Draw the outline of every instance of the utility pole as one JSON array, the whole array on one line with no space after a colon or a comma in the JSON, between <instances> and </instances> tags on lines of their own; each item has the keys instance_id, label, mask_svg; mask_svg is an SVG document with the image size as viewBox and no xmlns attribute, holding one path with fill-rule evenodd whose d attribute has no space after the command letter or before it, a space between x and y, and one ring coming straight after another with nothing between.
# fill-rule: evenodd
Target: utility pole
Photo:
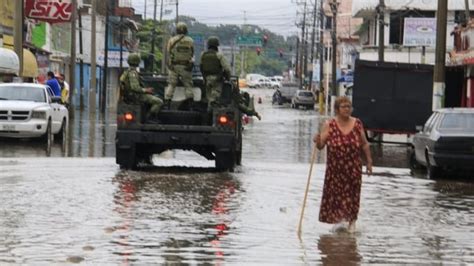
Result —
<instances>
[{"instance_id":1,"label":"utility pole","mask_svg":"<svg viewBox=\"0 0 474 266\"><path fill-rule=\"evenodd\" d=\"M330 4L331 10L333 15L332 40L332 91L331 95L333 96L337 96L337 43L337 19L338 7L339 3L337 3L337 0L333 0Z\"/></svg>"},{"instance_id":2,"label":"utility pole","mask_svg":"<svg viewBox=\"0 0 474 266\"><path fill-rule=\"evenodd\" d=\"M296 50L295 67L295 77L298 78L300 77L300 74L299 74L301 70L300 68L299 61L300 45L300 41L298 37L296 37Z\"/></svg>"},{"instance_id":3,"label":"utility pole","mask_svg":"<svg viewBox=\"0 0 474 266\"><path fill-rule=\"evenodd\" d=\"M447 23L447 18L448 0L438 0L438 6L436 16L437 21L436 30L436 44L435 61L433 81L433 94L432 109L435 110L444 107L445 76L446 45Z\"/></svg>"},{"instance_id":4,"label":"utility pole","mask_svg":"<svg viewBox=\"0 0 474 266\"><path fill-rule=\"evenodd\" d=\"M466 23L467 25L470 21L470 13L469 4L469 0L465 0L465 11Z\"/></svg>"},{"instance_id":5,"label":"utility pole","mask_svg":"<svg viewBox=\"0 0 474 266\"><path fill-rule=\"evenodd\" d=\"M71 35L70 58L69 74L70 95L70 99L69 118L73 119L74 117L74 106L75 84L75 75L76 53L76 25L77 13L78 9L77 0L72 0L72 6L73 4L71 19Z\"/></svg>"},{"instance_id":6,"label":"utility pole","mask_svg":"<svg viewBox=\"0 0 474 266\"><path fill-rule=\"evenodd\" d=\"M120 74L124 73L123 72L123 14L121 14L120 17L119 33L120 49L120 64L119 66L120 70Z\"/></svg>"},{"instance_id":7,"label":"utility pole","mask_svg":"<svg viewBox=\"0 0 474 266\"><path fill-rule=\"evenodd\" d=\"M151 70L152 74L154 72L155 58L155 43L156 37L155 39L156 33L156 25L157 7L157 0L154 0L154 4L153 23L152 34L151 53L151 57L152 61ZM161 13L160 15L160 21L161 19ZM163 0L160 1L163 3ZM161 26L161 23L160 24Z\"/></svg>"},{"instance_id":8,"label":"utility pole","mask_svg":"<svg viewBox=\"0 0 474 266\"><path fill-rule=\"evenodd\" d=\"M109 1L106 1L105 6L106 4L105 17L105 28L104 49L104 56L103 73L102 88L101 109L102 113L105 113L106 109L106 102L107 90L108 64L108 46L109 34L110 8Z\"/></svg>"},{"instance_id":9,"label":"utility pole","mask_svg":"<svg viewBox=\"0 0 474 266\"><path fill-rule=\"evenodd\" d=\"M385 35L385 1L383 0L379 0L379 4L377 8L379 24L379 38L378 43L379 41L378 50L378 57L380 62L384 62L384 55Z\"/></svg>"},{"instance_id":10,"label":"utility pole","mask_svg":"<svg viewBox=\"0 0 474 266\"><path fill-rule=\"evenodd\" d=\"M147 16L147 0L144 0L144 19L146 22Z\"/></svg>"},{"instance_id":11,"label":"utility pole","mask_svg":"<svg viewBox=\"0 0 474 266\"><path fill-rule=\"evenodd\" d=\"M324 11L324 0L320 0L319 21L320 38L319 42L319 46L320 50L319 49L320 57L320 91L322 91L321 88L323 87L324 71L324 59L325 55L324 36L324 30L325 26L324 21L325 16ZM327 92L329 88L325 88L324 92L326 97L329 94L325 93Z\"/></svg>"},{"instance_id":12,"label":"utility pole","mask_svg":"<svg viewBox=\"0 0 474 266\"><path fill-rule=\"evenodd\" d=\"M176 25L177 25L179 21L178 10L179 0L176 0Z\"/></svg>"},{"instance_id":13,"label":"utility pole","mask_svg":"<svg viewBox=\"0 0 474 266\"><path fill-rule=\"evenodd\" d=\"M25 1L15 1L15 11L14 20L15 18L14 27L14 49L19 59L19 73L18 73L22 78L23 76L23 66L24 68L23 61L23 36L24 18L23 14L24 6L23 8L24 2Z\"/></svg>"},{"instance_id":14,"label":"utility pole","mask_svg":"<svg viewBox=\"0 0 474 266\"><path fill-rule=\"evenodd\" d=\"M301 44L300 55L300 59L299 76L300 84L299 88L302 89L303 89L304 77L305 74L303 70L304 70L304 59L303 61L304 56L305 42L305 32L306 26L305 28L306 22L306 11L307 1L305 0L304 5L303 17L302 26Z\"/></svg>"},{"instance_id":15,"label":"utility pole","mask_svg":"<svg viewBox=\"0 0 474 266\"><path fill-rule=\"evenodd\" d=\"M313 79L314 59L314 49L315 43L316 27L317 7L317 1L315 1L314 4L313 14L313 18L311 46L311 56L310 54L311 69L309 75L309 85L311 89L312 87Z\"/></svg>"},{"instance_id":16,"label":"utility pole","mask_svg":"<svg viewBox=\"0 0 474 266\"><path fill-rule=\"evenodd\" d=\"M82 15L80 11L78 10L79 31L79 53L81 56L79 59L79 63L80 67L79 72L79 81L80 85L79 87L80 101L79 105L81 110L83 109L84 105L83 88L84 90L84 72L83 65L84 67L83 54L83 33L82 28L83 30L82 23Z\"/></svg>"},{"instance_id":17,"label":"utility pole","mask_svg":"<svg viewBox=\"0 0 474 266\"><path fill-rule=\"evenodd\" d=\"M96 0L92 0L91 3L92 7L91 14L91 53L90 57L91 63L91 76L89 92L89 108L90 113L95 113L96 109L96 90L97 86L96 81L96 29L96 9L97 5L96 4Z\"/></svg>"}]
</instances>

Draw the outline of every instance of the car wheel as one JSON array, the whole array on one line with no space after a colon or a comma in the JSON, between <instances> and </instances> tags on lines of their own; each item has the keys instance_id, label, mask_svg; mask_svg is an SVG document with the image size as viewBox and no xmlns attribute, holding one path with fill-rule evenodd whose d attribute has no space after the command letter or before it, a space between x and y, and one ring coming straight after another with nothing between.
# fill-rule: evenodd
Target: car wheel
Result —
<instances>
[{"instance_id":1,"label":"car wheel","mask_svg":"<svg viewBox=\"0 0 474 266\"><path fill-rule=\"evenodd\" d=\"M426 153L426 162L427 174L428 178L433 179L439 178L442 172L442 170L440 167L431 165L428 155Z\"/></svg>"},{"instance_id":2,"label":"car wheel","mask_svg":"<svg viewBox=\"0 0 474 266\"><path fill-rule=\"evenodd\" d=\"M64 144L66 143L67 133L67 123L65 118L64 118L61 124L61 128L59 132L57 134L58 139L62 141L62 144Z\"/></svg>"},{"instance_id":3,"label":"car wheel","mask_svg":"<svg viewBox=\"0 0 474 266\"><path fill-rule=\"evenodd\" d=\"M52 128L52 124L51 120L48 120L47 129L46 127L46 132L43 136L42 139L46 145L46 153L48 157L51 153L51 148L53 140Z\"/></svg>"},{"instance_id":4,"label":"car wheel","mask_svg":"<svg viewBox=\"0 0 474 266\"><path fill-rule=\"evenodd\" d=\"M410 154L409 163L411 171L412 170L418 170L422 168L422 166L416 159L415 152L413 149Z\"/></svg>"}]
</instances>

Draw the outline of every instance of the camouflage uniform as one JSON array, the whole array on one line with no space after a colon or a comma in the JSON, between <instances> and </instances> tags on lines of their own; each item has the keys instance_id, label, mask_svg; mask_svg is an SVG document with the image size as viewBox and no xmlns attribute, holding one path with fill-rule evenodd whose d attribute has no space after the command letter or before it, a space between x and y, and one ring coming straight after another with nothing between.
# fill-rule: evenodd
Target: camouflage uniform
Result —
<instances>
[{"instance_id":1,"label":"camouflage uniform","mask_svg":"<svg viewBox=\"0 0 474 266\"><path fill-rule=\"evenodd\" d=\"M167 46L167 50L170 56L170 61L168 65L169 72L168 81L168 86L165 93L165 101L173 99L172 98L179 79L180 77L185 89L185 94L187 99L194 98L192 88L193 88L192 73L194 50L194 46L193 39L186 35L187 33L187 29L186 25L182 23L178 23L177 30L178 34L170 39Z\"/></svg>"},{"instance_id":2,"label":"camouflage uniform","mask_svg":"<svg viewBox=\"0 0 474 266\"><path fill-rule=\"evenodd\" d=\"M238 106L239 110L243 113L249 116L255 116L259 119L262 119L261 118L258 112L256 112L255 108L253 103L254 101L253 97L249 97L251 96L246 92L241 92L237 90L234 90L234 94L233 97L235 102Z\"/></svg>"},{"instance_id":3,"label":"camouflage uniform","mask_svg":"<svg viewBox=\"0 0 474 266\"><path fill-rule=\"evenodd\" d=\"M139 65L132 64L129 61L130 68L123 73L120 78L120 83L121 87L120 96L125 103L134 104L138 104L140 105L144 103L150 107L148 114L148 118L154 115L155 117L159 112L164 102L159 98L155 96L146 93L142 87L140 83L140 79L138 71L134 68Z\"/></svg>"},{"instance_id":4,"label":"camouflage uniform","mask_svg":"<svg viewBox=\"0 0 474 266\"><path fill-rule=\"evenodd\" d=\"M220 98L224 79L230 79L231 71L230 67L223 55L224 54L219 53L218 50L219 43L217 37L210 37L208 41L208 50L202 53L201 58L201 63L200 68L204 78L206 86L206 97L209 104L211 105L217 101Z\"/></svg>"}]
</instances>

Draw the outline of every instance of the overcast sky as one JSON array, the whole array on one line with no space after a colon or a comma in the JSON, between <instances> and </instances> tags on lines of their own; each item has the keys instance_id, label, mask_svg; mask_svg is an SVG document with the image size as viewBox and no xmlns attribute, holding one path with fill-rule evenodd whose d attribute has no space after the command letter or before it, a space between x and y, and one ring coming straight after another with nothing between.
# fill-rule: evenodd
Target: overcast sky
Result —
<instances>
[{"instance_id":1,"label":"overcast sky","mask_svg":"<svg viewBox=\"0 0 474 266\"><path fill-rule=\"evenodd\" d=\"M246 23L257 25L282 35L287 36L297 33L297 29L295 25L297 8L294 0L179 0L178 11L179 15L187 15L195 18L200 22L213 26L221 24L233 24L242 25L246 18ZM153 10L154 0L131 0L137 13L143 14L145 9L145 1L147 8L147 18L153 17ZM163 17L166 19L175 18L175 11L176 7L175 0L164 0L164 10L172 10L170 14ZM157 0L158 4L158 18L159 16L159 10L160 0Z\"/></svg>"}]
</instances>

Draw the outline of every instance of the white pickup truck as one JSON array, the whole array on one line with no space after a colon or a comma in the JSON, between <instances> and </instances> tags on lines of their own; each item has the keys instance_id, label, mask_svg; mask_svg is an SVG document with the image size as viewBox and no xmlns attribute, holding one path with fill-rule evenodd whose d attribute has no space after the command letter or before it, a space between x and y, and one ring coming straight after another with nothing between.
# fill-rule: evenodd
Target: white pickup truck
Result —
<instances>
[{"instance_id":1,"label":"white pickup truck","mask_svg":"<svg viewBox=\"0 0 474 266\"><path fill-rule=\"evenodd\" d=\"M60 103L60 97L53 96L52 90L47 85L28 83L5 83L0 85L0 137L15 138L27 138L42 137L50 147L54 134L64 141L69 121L67 108Z\"/></svg>"}]
</instances>

